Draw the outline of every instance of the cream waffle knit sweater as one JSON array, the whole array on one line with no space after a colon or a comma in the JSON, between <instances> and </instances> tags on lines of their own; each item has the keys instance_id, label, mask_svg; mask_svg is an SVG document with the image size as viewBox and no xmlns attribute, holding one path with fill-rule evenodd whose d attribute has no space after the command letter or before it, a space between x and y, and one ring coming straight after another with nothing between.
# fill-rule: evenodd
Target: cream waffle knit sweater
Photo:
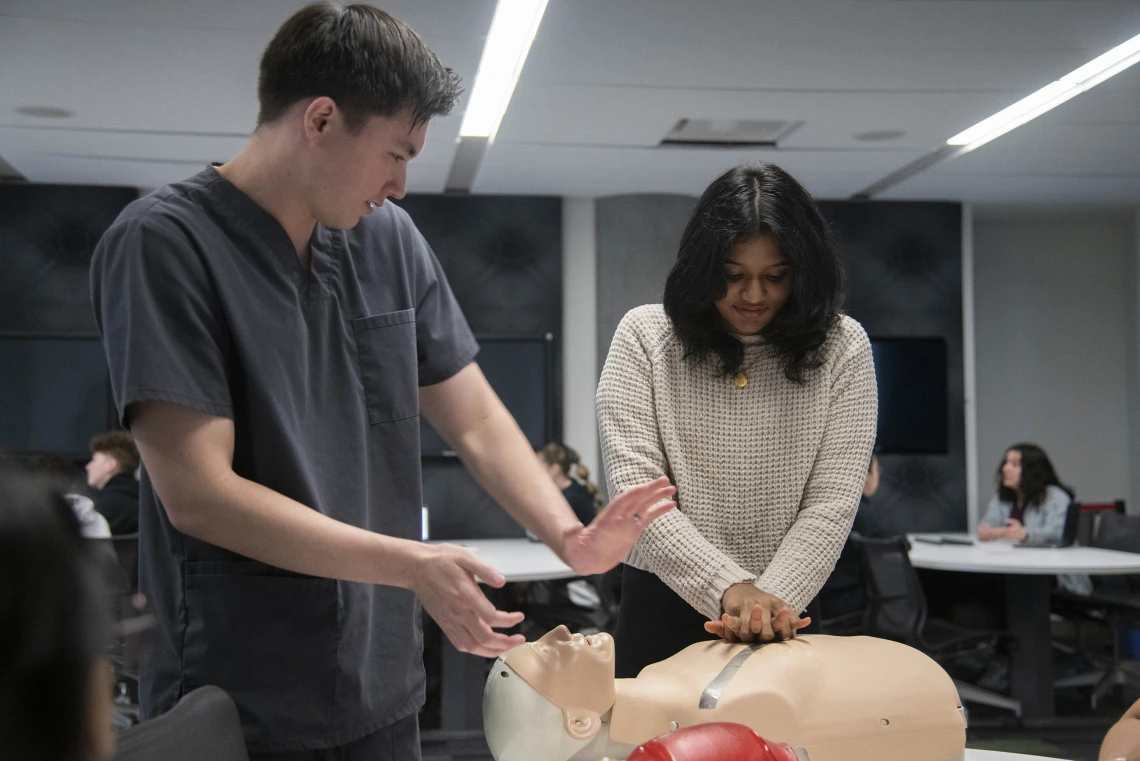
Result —
<instances>
[{"instance_id":1,"label":"cream waffle knit sweater","mask_svg":"<svg viewBox=\"0 0 1140 761\"><path fill-rule=\"evenodd\" d=\"M661 305L647 305L628 312L616 330L599 384L597 402L603 456L610 497L665 474L677 488L677 507L651 524L625 561L631 565L653 573L710 620L721 615L721 598L730 585L748 580L800 612L821 588L832 569L848 536L863 487L876 430L877 396L871 349L867 336L856 320L843 316L827 338L825 365L809 373L802 386L785 379L782 362L760 337L744 337L747 386L739 389L730 378L719 377L711 363L701 367L687 360Z\"/></svg>"}]
</instances>

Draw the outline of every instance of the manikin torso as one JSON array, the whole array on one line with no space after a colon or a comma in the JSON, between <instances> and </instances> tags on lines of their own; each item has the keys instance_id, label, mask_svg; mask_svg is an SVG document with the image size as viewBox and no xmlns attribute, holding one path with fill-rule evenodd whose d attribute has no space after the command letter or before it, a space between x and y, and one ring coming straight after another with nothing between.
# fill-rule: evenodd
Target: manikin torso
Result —
<instances>
[{"instance_id":1,"label":"manikin torso","mask_svg":"<svg viewBox=\"0 0 1140 761\"><path fill-rule=\"evenodd\" d=\"M677 728L712 722L734 722L746 725L763 737L795 746L804 761L956 761L964 756L965 723L956 690L950 677L926 655L902 644L866 637L801 636L791 641L757 646L719 642L698 643L662 662L646 667L636 679L612 680L612 643L607 634L584 638L559 628L537 641L503 654L489 677L485 693L484 712L488 742L497 761L590 761L625 758L637 745Z\"/></svg>"}]
</instances>

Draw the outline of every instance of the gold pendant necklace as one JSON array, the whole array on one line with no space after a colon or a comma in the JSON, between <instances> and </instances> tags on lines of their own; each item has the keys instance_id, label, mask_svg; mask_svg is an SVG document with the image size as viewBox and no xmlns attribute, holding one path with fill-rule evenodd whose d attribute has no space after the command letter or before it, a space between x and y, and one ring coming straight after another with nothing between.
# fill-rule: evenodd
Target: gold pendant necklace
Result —
<instances>
[{"instance_id":1,"label":"gold pendant necklace","mask_svg":"<svg viewBox=\"0 0 1140 761\"><path fill-rule=\"evenodd\" d=\"M748 384L748 378L744 372L740 372L735 376L733 380L734 384L737 388L741 389L745 388Z\"/></svg>"}]
</instances>

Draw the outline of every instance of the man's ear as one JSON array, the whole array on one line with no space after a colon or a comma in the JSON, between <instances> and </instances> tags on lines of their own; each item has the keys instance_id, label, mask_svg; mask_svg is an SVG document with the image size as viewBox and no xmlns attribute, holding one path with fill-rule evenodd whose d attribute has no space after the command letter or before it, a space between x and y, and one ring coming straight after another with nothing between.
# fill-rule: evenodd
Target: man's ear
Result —
<instances>
[{"instance_id":1,"label":"man's ear","mask_svg":"<svg viewBox=\"0 0 1140 761\"><path fill-rule=\"evenodd\" d=\"M338 112L335 102L326 95L313 99L305 109L303 115L304 124L303 126L306 137L311 140L317 138L327 130L331 121Z\"/></svg>"},{"instance_id":2,"label":"man's ear","mask_svg":"<svg viewBox=\"0 0 1140 761\"><path fill-rule=\"evenodd\" d=\"M588 741L593 739L598 733L602 725L601 718L598 713L584 709L563 709L564 728L571 739Z\"/></svg>"}]
</instances>

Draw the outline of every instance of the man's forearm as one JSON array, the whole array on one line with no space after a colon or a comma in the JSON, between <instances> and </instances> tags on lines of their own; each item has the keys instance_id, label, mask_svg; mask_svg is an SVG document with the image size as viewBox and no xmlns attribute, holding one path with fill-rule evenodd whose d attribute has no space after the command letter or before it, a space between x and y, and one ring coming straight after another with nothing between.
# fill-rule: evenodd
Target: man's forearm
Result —
<instances>
[{"instance_id":1,"label":"man's forearm","mask_svg":"<svg viewBox=\"0 0 1140 761\"><path fill-rule=\"evenodd\" d=\"M452 443L464 464L480 484L515 520L538 536L543 542L561 554L562 538L568 531L581 524L549 476L539 467L534 451L515 421L501 404L497 406L460 439Z\"/></svg>"},{"instance_id":2,"label":"man's forearm","mask_svg":"<svg viewBox=\"0 0 1140 761\"><path fill-rule=\"evenodd\" d=\"M210 487L185 490L171 496L181 502L179 511L169 511L174 526L188 535L273 566L308 575L409 588L414 577L416 563L430 553L430 548L418 542L389 537L342 523L257 483L229 474Z\"/></svg>"}]
</instances>

